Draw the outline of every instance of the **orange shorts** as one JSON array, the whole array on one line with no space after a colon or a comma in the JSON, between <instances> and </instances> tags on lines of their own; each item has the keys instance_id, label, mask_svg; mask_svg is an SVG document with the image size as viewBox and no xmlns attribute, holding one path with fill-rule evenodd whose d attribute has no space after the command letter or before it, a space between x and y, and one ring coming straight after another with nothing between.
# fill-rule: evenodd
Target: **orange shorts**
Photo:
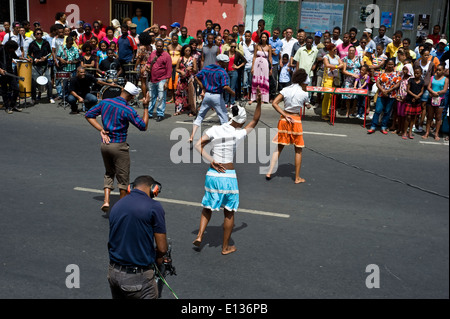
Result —
<instances>
[{"instance_id":1,"label":"orange shorts","mask_svg":"<svg viewBox=\"0 0 450 319\"><path fill-rule=\"evenodd\" d=\"M288 145L292 145L303 148L304 146L302 122L301 121L301 116L296 114L289 114L290 117L293 118L294 122L290 123L281 115L278 125L278 133L272 141L277 144Z\"/></svg>"}]
</instances>

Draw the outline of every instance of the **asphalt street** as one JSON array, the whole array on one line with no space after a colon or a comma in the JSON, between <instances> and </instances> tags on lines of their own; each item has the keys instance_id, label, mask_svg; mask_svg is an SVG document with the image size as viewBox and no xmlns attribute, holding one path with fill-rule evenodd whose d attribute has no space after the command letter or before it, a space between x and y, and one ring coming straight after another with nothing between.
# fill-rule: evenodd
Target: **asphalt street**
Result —
<instances>
[{"instance_id":1,"label":"asphalt street","mask_svg":"<svg viewBox=\"0 0 450 319\"><path fill-rule=\"evenodd\" d=\"M412 140L403 140L392 133L367 135L359 120L338 117L334 127L322 121L312 109L308 111L303 123L305 144L301 177L306 178L306 184L294 185L294 149L288 146L281 156L278 170L271 181L266 181L260 169L267 166L271 136L268 128L275 128L279 117L270 105L264 105L256 143L249 138L244 144L245 158L236 164L240 190L240 211L236 215L232 240L238 251L228 256L221 256L223 212L214 213L199 251L192 248L192 243L198 230L207 163L200 162L185 140L191 129L191 119L186 115L174 117L172 104L166 108L166 119L160 123L151 120L147 133L130 127L128 139L131 152L131 179L144 174L151 175L163 185L160 199L166 212L167 234L173 244L172 258L178 274L166 279L180 299L305 299L332 298L449 298L449 142L421 139L419 134ZM109 228L107 216L100 211L104 169L101 157L99 135L81 115L69 115L70 110L48 104L39 104L20 113L8 114L0 109L0 151L2 192L0 198L0 298L110 299L111 295L106 277L108 261L107 245ZM65 270L68 265L77 265L80 272L80 288L68 288L65 281L72 272ZM379 270L379 288L368 288L366 282L376 273L366 269L370 264ZM211 111L203 129L219 123ZM175 299L166 287L162 293L164 299ZM246 107L252 115L255 106L251 105Z\"/></svg>"}]
</instances>

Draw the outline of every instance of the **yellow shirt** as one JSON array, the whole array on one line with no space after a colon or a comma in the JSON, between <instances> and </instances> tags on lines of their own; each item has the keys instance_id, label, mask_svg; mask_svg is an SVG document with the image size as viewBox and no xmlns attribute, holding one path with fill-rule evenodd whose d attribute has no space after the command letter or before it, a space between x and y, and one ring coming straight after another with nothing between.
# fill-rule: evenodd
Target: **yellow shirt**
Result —
<instances>
[{"instance_id":1,"label":"yellow shirt","mask_svg":"<svg viewBox=\"0 0 450 319\"><path fill-rule=\"evenodd\" d=\"M371 58L366 56L367 55L364 55L363 60L363 64L368 64L366 65L371 66L373 64Z\"/></svg>"},{"instance_id":2,"label":"yellow shirt","mask_svg":"<svg viewBox=\"0 0 450 319\"><path fill-rule=\"evenodd\" d=\"M395 46L393 42L392 42L387 45L385 54L392 58L397 56L398 49L403 46L401 43L399 47L397 47Z\"/></svg>"}]
</instances>

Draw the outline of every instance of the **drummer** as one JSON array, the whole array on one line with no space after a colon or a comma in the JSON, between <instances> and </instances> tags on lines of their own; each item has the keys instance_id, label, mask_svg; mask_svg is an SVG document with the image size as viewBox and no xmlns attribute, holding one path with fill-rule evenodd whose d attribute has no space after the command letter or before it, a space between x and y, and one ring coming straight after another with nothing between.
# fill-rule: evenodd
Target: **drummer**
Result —
<instances>
[{"instance_id":1,"label":"drummer","mask_svg":"<svg viewBox=\"0 0 450 319\"><path fill-rule=\"evenodd\" d=\"M89 74L86 74L86 70L82 67L78 67L76 76L71 78L70 82L69 91L70 93L66 101L71 105L71 110L70 114L79 114L77 103L84 103L86 109L90 109L93 106L98 103L97 97L91 93L91 87L96 84L111 86L119 86L114 83L108 83L101 80L97 79L93 76Z\"/></svg>"},{"instance_id":2,"label":"drummer","mask_svg":"<svg viewBox=\"0 0 450 319\"><path fill-rule=\"evenodd\" d=\"M99 65L99 73L103 79L105 76L107 71L113 70L117 71L117 77L119 77L123 75L123 70L120 64L118 59L115 58L114 54L114 50L108 48L107 53L107 58L102 61Z\"/></svg>"},{"instance_id":3,"label":"drummer","mask_svg":"<svg viewBox=\"0 0 450 319\"><path fill-rule=\"evenodd\" d=\"M20 46L13 40L9 40L2 46L0 46L0 92L2 97L5 110L8 114L12 114L14 110L15 111L19 112L23 109L16 107L16 103L19 92L19 87L17 79L13 77L6 75L6 72L13 74L13 59L18 59L18 58L15 52Z\"/></svg>"},{"instance_id":4,"label":"drummer","mask_svg":"<svg viewBox=\"0 0 450 319\"><path fill-rule=\"evenodd\" d=\"M33 34L35 39L30 45L28 49L28 58L33 65L32 70L32 86L31 90L32 102L33 106L36 102L36 82L37 78L43 76L48 80L46 85L48 98L51 104L55 103L52 94L52 86L50 74L50 71L48 67L48 58L52 55L51 46L49 42L43 39L43 30L39 28L36 28Z\"/></svg>"}]
</instances>

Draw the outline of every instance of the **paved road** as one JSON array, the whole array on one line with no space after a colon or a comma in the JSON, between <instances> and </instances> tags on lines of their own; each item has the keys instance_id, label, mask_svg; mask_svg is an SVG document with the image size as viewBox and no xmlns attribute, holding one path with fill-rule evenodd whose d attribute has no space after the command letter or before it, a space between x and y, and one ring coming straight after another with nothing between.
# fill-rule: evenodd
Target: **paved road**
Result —
<instances>
[{"instance_id":1,"label":"paved road","mask_svg":"<svg viewBox=\"0 0 450 319\"><path fill-rule=\"evenodd\" d=\"M261 154L253 164L251 140L245 143L246 161L236 165L239 178L242 211L238 213L232 239L239 251L228 256L221 255L223 213L213 215L200 251L192 249L192 242L198 229L204 178L208 165L204 163L172 163L170 152L184 143L177 140L191 129L188 116L170 117L159 123L152 119L149 132L142 133L131 127L128 141L131 147L132 179L142 174L150 174L163 184L161 200L166 211L168 235L173 241L173 256L178 275L167 279L180 299L218 298L449 298L449 148L444 142L423 144L421 138L405 141L392 134L367 135L359 120L339 119L334 127L324 123L310 109L304 122L306 145L302 173L307 182L302 185L293 185L293 148L285 148L277 173L269 183L259 172L269 154L270 133L261 129L257 140ZM103 168L99 147L99 136L80 115L68 115L69 111L52 105L42 104L11 115L0 110L0 149L2 193L0 197L0 298L111 298L106 279L108 220L100 211ZM67 289L66 266L76 264L80 270L80 289ZM278 115L266 104L258 128L276 127ZM368 289L366 267L373 264L379 268L380 288ZM163 298L174 298L168 289L163 289ZM216 124L214 115L203 128ZM165 113L173 112L171 104Z\"/></svg>"}]
</instances>

